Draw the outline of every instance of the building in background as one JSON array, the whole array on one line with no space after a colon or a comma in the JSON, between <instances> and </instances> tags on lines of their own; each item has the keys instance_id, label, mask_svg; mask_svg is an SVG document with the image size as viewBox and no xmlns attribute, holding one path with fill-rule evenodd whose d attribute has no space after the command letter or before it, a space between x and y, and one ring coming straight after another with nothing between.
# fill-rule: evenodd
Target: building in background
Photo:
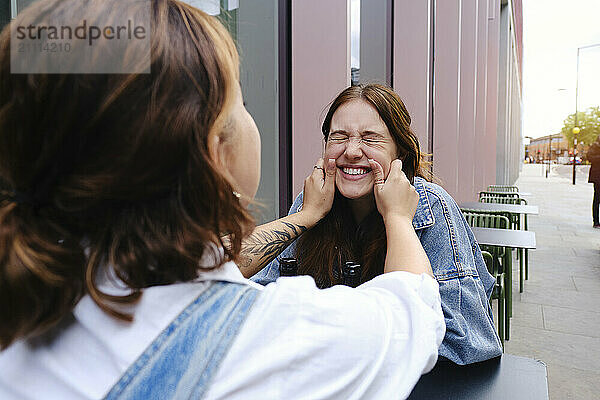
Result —
<instances>
[{"instance_id":1,"label":"building in background","mask_svg":"<svg viewBox=\"0 0 600 400\"><path fill-rule=\"evenodd\" d=\"M550 160L562 164L572 164L573 150L573 145L560 133L559 133L536 138L532 138L529 144L525 146L525 157L529 157L529 162L538 163ZM590 146L578 142L577 149L577 156L578 160L581 160L581 156L586 154Z\"/></svg>"},{"instance_id":2,"label":"building in background","mask_svg":"<svg viewBox=\"0 0 600 400\"><path fill-rule=\"evenodd\" d=\"M568 159L568 155L572 155L572 145L563 137L561 133L531 139L529 144L525 148L525 156L529 158L530 162L538 163L547 160L558 161L563 159Z\"/></svg>"},{"instance_id":3,"label":"building in background","mask_svg":"<svg viewBox=\"0 0 600 400\"><path fill-rule=\"evenodd\" d=\"M262 178L257 199L266 206L258 215L260 221L270 220L285 214L324 149L320 125L327 106L339 92L351 84L351 67L360 68L352 75L352 81L385 83L392 86L403 99L412 117L412 126L420 141L422 150L432 155L434 173L442 182L446 190L460 202L475 199L477 192L492 184L514 184L524 155L521 136L522 38L522 8L520 0L185 0L221 19L235 38L241 55L241 82L247 107L255 119L262 136ZM5 0L0 8L0 25L10 15L35 0ZM352 48L360 49L352 62ZM353 14L360 27L352 27ZM358 46L352 47L352 40L359 40Z\"/></svg>"}]
</instances>

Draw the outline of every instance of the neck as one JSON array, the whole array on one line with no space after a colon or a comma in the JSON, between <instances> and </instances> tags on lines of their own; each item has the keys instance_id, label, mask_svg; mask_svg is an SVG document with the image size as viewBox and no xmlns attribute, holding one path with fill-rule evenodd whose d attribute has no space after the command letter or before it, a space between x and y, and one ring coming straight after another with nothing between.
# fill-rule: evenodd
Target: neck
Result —
<instances>
[{"instance_id":1,"label":"neck","mask_svg":"<svg viewBox=\"0 0 600 400\"><path fill-rule=\"evenodd\" d=\"M350 206L355 220L358 225L361 221L376 208L375 198L373 194L371 194L361 198L349 200Z\"/></svg>"}]
</instances>

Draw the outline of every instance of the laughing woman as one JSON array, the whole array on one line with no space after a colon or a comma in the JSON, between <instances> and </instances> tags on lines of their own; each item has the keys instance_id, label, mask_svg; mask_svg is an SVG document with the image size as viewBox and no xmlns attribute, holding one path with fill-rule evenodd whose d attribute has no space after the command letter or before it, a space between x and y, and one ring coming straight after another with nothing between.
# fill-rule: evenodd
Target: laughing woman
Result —
<instances>
[{"instance_id":1,"label":"laughing woman","mask_svg":"<svg viewBox=\"0 0 600 400\"><path fill-rule=\"evenodd\" d=\"M289 237L299 237L279 256L297 258L299 273L313 276L319 288L327 288L342 282L341 266L348 260L362 265L362 283L382 274L386 252L385 218L379 213L374 188L377 182L376 173L380 165L383 169L383 175L387 177L394 159L403 160L403 170L419 194L419 202L412 224L431 263L434 274L439 284L447 330L439 355L459 364L469 364L502 355L502 348L494 327L489 299L495 280L487 271L478 244L455 202L445 190L427 180L426 166L422 159L417 139L410 127L410 117L402 101L392 89L376 84L347 87L332 103L322 125L325 147L324 159L328 160L327 174L335 173L336 190L331 210L321 211L326 216L317 223L314 219L306 218L307 224L291 229L282 226L262 233L264 237L289 239L272 241L273 246L290 243ZM275 259L252 278L263 285L275 281L279 275L279 260ZM299 194L291 208L287 218L299 212L305 212L303 193ZM299 235L307 225L315 227ZM311 198L311 211L315 202ZM320 209L328 205L323 202Z\"/></svg>"}]
</instances>

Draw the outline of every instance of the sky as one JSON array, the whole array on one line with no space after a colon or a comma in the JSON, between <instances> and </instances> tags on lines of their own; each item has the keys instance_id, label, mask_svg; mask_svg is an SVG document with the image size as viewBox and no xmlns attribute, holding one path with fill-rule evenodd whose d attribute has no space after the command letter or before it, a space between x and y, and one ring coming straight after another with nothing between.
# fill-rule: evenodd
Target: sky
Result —
<instances>
[{"instance_id":1,"label":"sky","mask_svg":"<svg viewBox=\"0 0 600 400\"><path fill-rule=\"evenodd\" d=\"M577 70L577 47L598 44L597 47L580 50L579 65L579 85L578 108L581 112L591 106L600 106L600 0L523 0L523 44L524 48L523 67L523 136L537 137L560 132L564 119L575 111L575 93Z\"/></svg>"}]
</instances>

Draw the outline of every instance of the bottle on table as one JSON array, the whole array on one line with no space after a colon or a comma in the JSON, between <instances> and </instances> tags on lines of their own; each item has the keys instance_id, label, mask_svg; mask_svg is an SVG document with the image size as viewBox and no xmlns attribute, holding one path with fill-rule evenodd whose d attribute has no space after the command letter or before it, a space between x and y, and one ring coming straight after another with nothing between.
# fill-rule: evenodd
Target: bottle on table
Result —
<instances>
[{"instance_id":1,"label":"bottle on table","mask_svg":"<svg viewBox=\"0 0 600 400\"><path fill-rule=\"evenodd\" d=\"M296 259L292 258L281 258L279 268L280 276L296 276L298 273L298 263Z\"/></svg>"},{"instance_id":2,"label":"bottle on table","mask_svg":"<svg viewBox=\"0 0 600 400\"><path fill-rule=\"evenodd\" d=\"M360 264L350 261L345 263L342 270L343 278L343 284L354 288L361 284L361 279L362 267Z\"/></svg>"}]
</instances>

